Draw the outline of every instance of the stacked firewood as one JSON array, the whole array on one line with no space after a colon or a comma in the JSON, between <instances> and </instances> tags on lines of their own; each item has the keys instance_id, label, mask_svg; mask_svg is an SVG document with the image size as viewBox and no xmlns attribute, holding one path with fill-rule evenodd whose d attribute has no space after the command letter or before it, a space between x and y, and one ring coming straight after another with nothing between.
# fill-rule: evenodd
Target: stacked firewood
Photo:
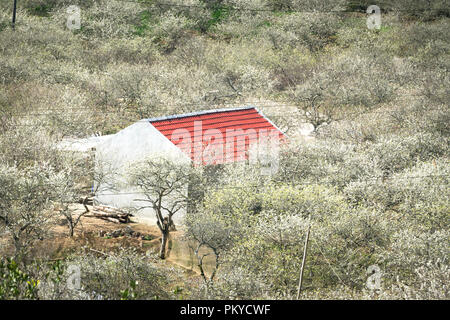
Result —
<instances>
[{"instance_id":1,"label":"stacked firewood","mask_svg":"<svg viewBox=\"0 0 450 320\"><path fill-rule=\"evenodd\" d=\"M85 216L88 217L94 217L109 221L116 223L127 223L131 222L130 217L133 216L131 213L125 212L119 209L107 206L94 206L90 212L91 213Z\"/></svg>"}]
</instances>

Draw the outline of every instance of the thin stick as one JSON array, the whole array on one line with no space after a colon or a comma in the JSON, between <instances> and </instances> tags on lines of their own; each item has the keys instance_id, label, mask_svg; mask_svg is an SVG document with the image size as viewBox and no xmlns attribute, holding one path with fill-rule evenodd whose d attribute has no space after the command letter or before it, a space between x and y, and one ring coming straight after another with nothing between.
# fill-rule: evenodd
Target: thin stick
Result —
<instances>
[{"instance_id":1,"label":"thin stick","mask_svg":"<svg viewBox=\"0 0 450 320\"><path fill-rule=\"evenodd\" d=\"M298 288L297 297L296 299L298 300L300 295L302 285L304 268L306 260L307 250L310 232L311 226L311 214L309 215L308 224L308 228L305 240L303 256L301 268L300 273Z\"/></svg>"},{"instance_id":2,"label":"thin stick","mask_svg":"<svg viewBox=\"0 0 450 320\"><path fill-rule=\"evenodd\" d=\"M15 29L16 16L17 0L14 0L13 7L12 25L12 28Z\"/></svg>"},{"instance_id":3,"label":"thin stick","mask_svg":"<svg viewBox=\"0 0 450 320\"><path fill-rule=\"evenodd\" d=\"M103 252L98 250L92 249L94 248L89 248L89 250L94 252L102 254L102 255L111 257L115 258L114 256Z\"/></svg>"}]
</instances>

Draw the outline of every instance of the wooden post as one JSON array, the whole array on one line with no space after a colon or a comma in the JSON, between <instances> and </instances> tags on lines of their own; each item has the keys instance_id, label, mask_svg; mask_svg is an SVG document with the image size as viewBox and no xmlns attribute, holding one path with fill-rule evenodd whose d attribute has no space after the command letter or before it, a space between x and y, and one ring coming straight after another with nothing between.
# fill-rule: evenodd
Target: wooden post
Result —
<instances>
[{"instance_id":1,"label":"wooden post","mask_svg":"<svg viewBox=\"0 0 450 320\"><path fill-rule=\"evenodd\" d=\"M309 215L308 224L308 228L305 240L303 256L302 261L302 265L301 265L299 281L298 287L297 298L296 297L297 301L299 298L302 285L303 276L304 268L306 260L307 250L309 239L310 232L311 226L311 214Z\"/></svg>"},{"instance_id":2,"label":"wooden post","mask_svg":"<svg viewBox=\"0 0 450 320\"><path fill-rule=\"evenodd\" d=\"M17 0L14 0L13 7L12 25L13 30L15 29L16 15L17 4Z\"/></svg>"}]
</instances>

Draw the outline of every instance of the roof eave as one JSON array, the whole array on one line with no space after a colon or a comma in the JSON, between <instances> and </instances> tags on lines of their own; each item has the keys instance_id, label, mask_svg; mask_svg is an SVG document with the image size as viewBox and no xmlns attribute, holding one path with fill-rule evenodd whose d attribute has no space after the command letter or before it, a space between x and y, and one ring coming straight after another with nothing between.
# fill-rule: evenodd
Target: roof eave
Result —
<instances>
[{"instance_id":1,"label":"roof eave","mask_svg":"<svg viewBox=\"0 0 450 320\"><path fill-rule=\"evenodd\" d=\"M222 112L246 110L249 109L255 109L259 112L254 106L244 106L246 107L225 108L209 110L205 110L194 112L176 115L159 117L144 119L146 120L150 122L150 123L160 121L164 121L177 119L195 116L210 114L218 113Z\"/></svg>"}]
</instances>

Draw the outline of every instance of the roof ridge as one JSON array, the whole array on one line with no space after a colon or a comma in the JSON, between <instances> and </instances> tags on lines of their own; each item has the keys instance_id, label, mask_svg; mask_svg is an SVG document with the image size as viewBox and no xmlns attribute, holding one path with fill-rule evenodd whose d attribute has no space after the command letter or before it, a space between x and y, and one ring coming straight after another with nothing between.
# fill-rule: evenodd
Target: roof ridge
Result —
<instances>
[{"instance_id":1,"label":"roof ridge","mask_svg":"<svg viewBox=\"0 0 450 320\"><path fill-rule=\"evenodd\" d=\"M152 122L170 120L184 118L201 115L211 114L223 112L233 111L237 111L250 109L254 109L258 111L256 107L254 106L243 106L245 107L224 108L217 109L203 110L195 112L188 113L169 116L165 116L152 118L144 119L152 123Z\"/></svg>"}]
</instances>

